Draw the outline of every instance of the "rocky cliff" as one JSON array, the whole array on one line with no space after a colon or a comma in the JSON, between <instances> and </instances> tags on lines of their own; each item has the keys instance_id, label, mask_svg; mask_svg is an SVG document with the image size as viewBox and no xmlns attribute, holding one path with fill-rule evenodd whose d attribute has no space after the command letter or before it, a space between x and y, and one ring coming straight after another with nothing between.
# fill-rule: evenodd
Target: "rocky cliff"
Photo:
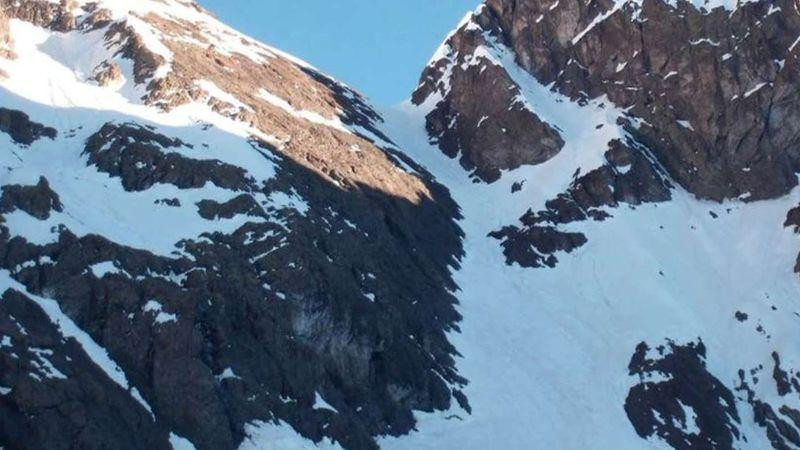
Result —
<instances>
[{"instance_id":1,"label":"rocky cliff","mask_svg":"<svg viewBox=\"0 0 800 450\"><path fill-rule=\"evenodd\" d=\"M462 255L457 207L446 190L406 156L375 146L389 140L376 127L382 120L361 95L306 64L225 27L193 2L54 2L26 0L1 2L4 54L0 130L4 136L0 254L4 294L0 306L0 447L22 448L164 448L186 441L198 448L236 448L257 429L288 425L310 441L333 440L347 448L375 448L374 435L403 435L415 426L412 410L444 410L459 402L468 408L453 361L457 352L445 336L459 321L450 270Z\"/></svg>"},{"instance_id":2,"label":"rocky cliff","mask_svg":"<svg viewBox=\"0 0 800 450\"><path fill-rule=\"evenodd\" d=\"M787 0L689 2L660 0L488 0L463 19L426 66L409 104L378 110L362 95L306 63L230 29L194 2L185 0L99 1L0 0L0 448L342 448L346 449L489 448L800 448L800 308L800 241L798 51L800 20L797 4Z\"/></svg>"}]
</instances>

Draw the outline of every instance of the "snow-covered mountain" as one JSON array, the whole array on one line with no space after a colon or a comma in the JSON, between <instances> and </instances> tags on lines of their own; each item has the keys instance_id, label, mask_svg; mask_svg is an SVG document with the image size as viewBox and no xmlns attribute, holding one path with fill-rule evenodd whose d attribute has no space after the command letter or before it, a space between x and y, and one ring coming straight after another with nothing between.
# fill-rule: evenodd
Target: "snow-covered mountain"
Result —
<instances>
[{"instance_id":1,"label":"snow-covered mountain","mask_svg":"<svg viewBox=\"0 0 800 450\"><path fill-rule=\"evenodd\" d=\"M800 380L798 376L798 275L794 273L798 251L798 153L800 17L796 2L702 3L685 2L488 0L449 37L427 67L393 137L450 189L462 209L466 256L455 276L461 290L462 333L451 337L462 356L458 371L471 382L465 392L474 412L464 423L419 427L434 447L579 448L796 448L800 443Z\"/></svg>"},{"instance_id":2,"label":"snow-covered mountain","mask_svg":"<svg viewBox=\"0 0 800 450\"><path fill-rule=\"evenodd\" d=\"M0 0L0 165L0 448L326 448L367 449L800 448L800 278L800 197L796 173L800 167L799 11L797 3L786 0L696 3L655 0L488 0L460 23L428 64L409 103L379 110L355 91L305 63L230 29L190 0L84 1Z\"/></svg>"},{"instance_id":3,"label":"snow-covered mountain","mask_svg":"<svg viewBox=\"0 0 800 450\"><path fill-rule=\"evenodd\" d=\"M189 442L197 448L214 449L272 445L286 433L292 442L331 439L348 448L375 448L373 436L406 434L414 425L412 411L449 409L465 381L455 372L454 350L445 335L459 320L450 269L462 253L457 207L444 189L404 155L375 146L389 141L375 126L381 119L360 95L302 62L225 27L191 1L1 2L9 52L1 62L2 211L0 333L0 446L30 448L163 448Z\"/></svg>"}]
</instances>

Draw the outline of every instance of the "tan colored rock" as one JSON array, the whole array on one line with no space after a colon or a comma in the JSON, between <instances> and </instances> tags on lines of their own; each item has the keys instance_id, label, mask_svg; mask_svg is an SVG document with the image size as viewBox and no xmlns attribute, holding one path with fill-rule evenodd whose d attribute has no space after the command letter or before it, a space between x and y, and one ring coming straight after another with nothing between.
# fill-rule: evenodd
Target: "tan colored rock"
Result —
<instances>
[{"instance_id":1,"label":"tan colored rock","mask_svg":"<svg viewBox=\"0 0 800 450\"><path fill-rule=\"evenodd\" d=\"M4 10L0 9L0 58L13 59L17 56L16 55L13 50L14 46L13 38L10 33L9 20Z\"/></svg>"},{"instance_id":2,"label":"tan colored rock","mask_svg":"<svg viewBox=\"0 0 800 450\"><path fill-rule=\"evenodd\" d=\"M278 149L294 160L326 178L343 189L356 189L366 186L416 203L431 196L418 176L398 170L389 156L370 141L357 134L306 120L264 99L260 92L265 91L283 100L295 111L310 111L326 119L359 122L367 126L379 117L368 117L362 111L371 111L360 95L312 69L303 67L292 61L262 48L265 61L260 63L242 54L226 54L210 43L204 47L196 43L209 43L202 30L192 23L150 14L143 19L165 35L191 37L191 40L166 39L162 42L172 51L171 69L166 77L151 82L145 102L168 110L192 101L206 101L218 112L249 123L265 134L278 137L284 144ZM202 80L211 82L245 106L239 107L209 96L195 83ZM260 44L244 39L257 52ZM134 62L141 55L133 54Z\"/></svg>"},{"instance_id":3,"label":"tan colored rock","mask_svg":"<svg viewBox=\"0 0 800 450\"><path fill-rule=\"evenodd\" d=\"M105 35L109 45L122 44L119 55L133 62L133 76L136 83L146 85L145 103L167 110L194 101L204 101L221 114L250 124L266 135L275 136L284 143L278 150L344 189L358 189L363 185L416 203L431 196L418 176L398 170L391 157L360 134L344 131L342 126L328 126L299 117L299 112L310 112L330 122L356 123L368 130L379 118L358 94L313 69L297 63L244 36L233 35L229 30L210 31L198 24L172 17L168 18L155 14L138 17L153 27L162 37L162 42L173 54L169 63L163 56L150 49L136 31L124 22L113 22L110 14L99 5L88 4L82 8L85 14L80 25L75 22L75 3L66 1L59 3L31 0L0 0L0 5L13 17L58 31L80 28L96 30L107 26ZM237 53L229 54L213 46L220 39L238 41L262 56L263 62ZM93 79L102 85L109 85L121 76L119 67L103 66L93 74ZM197 85L197 81L209 81L236 99L239 105L211 96ZM284 107L264 99L260 94L264 90L289 105ZM154 78L159 69L168 63L170 69L165 77ZM375 128L369 133L381 135Z\"/></svg>"},{"instance_id":4,"label":"tan colored rock","mask_svg":"<svg viewBox=\"0 0 800 450\"><path fill-rule=\"evenodd\" d=\"M120 83L124 81L124 76L118 64L114 63L104 62L95 69L92 78L101 86L105 87Z\"/></svg>"},{"instance_id":5,"label":"tan colored rock","mask_svg":"<svg viewBox=\"0 0 800 450\"><path fill-rule=\"evenodd\" d=\"M58 31L68 31L76 28L76 21L75 16L71 13L75 5L68 2L62 2L58 4L46 1L28 0L0 0L0 8L2 8L8 17L17 19L32 23L38 26L49 28Z\"/></svg>"}]
</instances>

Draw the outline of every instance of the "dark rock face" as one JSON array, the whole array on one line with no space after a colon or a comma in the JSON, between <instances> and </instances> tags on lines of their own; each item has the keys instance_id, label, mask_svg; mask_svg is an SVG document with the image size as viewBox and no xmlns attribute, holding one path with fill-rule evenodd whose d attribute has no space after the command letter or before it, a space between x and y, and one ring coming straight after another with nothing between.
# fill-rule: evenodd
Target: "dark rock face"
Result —
<instances>
[{"instance_id":1,"label":"dark rock face","mask_svg":"<svg viewBox=\"0 0 800 450\"><path fill-rule=\"evenodd\" d=\"M773 365L771 377L761 377L764 366L738 371L738 383L731 389L706 370L706 349L702 342L680 345L668 340L667 345L652 350L644 342L638 346L629 366L630 375L638 377L639 383L632 387L625 402L624 408L636 432L644 439L658 438L676 449L713 448L731 449L742 443L752 443L755 436L742 434L745 425L737 407L737 401L752 409L754 422L764 433L763 437L777 450L787 450L800 445L800 412L790 406L797 399L786 396L800 395L800 373L782 368L779 353L772 352ZM778 400L766 401L757 395L755 385L774 381L775 386L766 386L767 392L777 389L779 396Z\"/></svg>"},{"instance_id":2,"label":"dark rock face","mask_svg":"<svg viewBox=\"0 0 800 450\"><path fill-rule=\"evenodd\" d=\"M799 206L792 209L787 213L787 217L783 227L791 227L795 234L800 234L800 206ZM798 255L797 261L794 269L796 273L800 274L800 255Z\"/></svg>"},{"instance_id":3,"label":"dark rock face","mask_svg":"<svg viewBox=\"0 0 800 450\"><path fill-rule=\"evenodd\" d=\"M773 352L772 357L774 364L771 377L780 399L771 403L759 398L754 388L760 381L758 375L764 368L760 366L749 371L739 370L739 383L736 390L744 394L744 400L751 406L756 424L763 429L767 439L775 450L787 450L800 445L800 412L787 404L781 404L784 400L788 402L798 398L790 398L792 393L796 396L800 396L800 373L784 370L781 366L780 356L777 352ZM769 383L769 377L763 381Z\"/></svg>"},{"instance_id":4,"label":"dark rock face","mask_svg":"<svg viewBox=\"0 0 800 450\"><path fill-rule=\"evenodd\" d=\"M588 220L602 221L612 217L605 209L619 207L622 203L633 207L642 203L663 202L671 199L669 181L643 149L614 140L605 155L607 164L582 176L577 173L567 192L545 203L546 210L535 212L529 210L520 220L522 225L507 226L489 235L502 241L508 264L516 263L524 267L554 267L558 263L557 252L570 252L588 242L586 236L581 233L559 231L558 226Z\"/></svg>"},{"instance_id":5,"label":"dark rock face","mask_svg":"<svg viewBox=\"0 0 800 450\"><path fill-rule=\"evenodd\" d=\"M781 368L781 363L779 354L773 351L772 356L774 363L774 367L772 375L776 385L779 396L785 396L792 392L792 385L789 381L789 374Z\"/></svg>"},{"instance_id":6,"label":"dark rock face","mask_svg":"<svg viewBox=\"0 0 800 450\"><path fill-rule=\"evenodd\" d=\"M800 18L794 14L772 14L778 8L792 12L794 3L786 0L742 4L733 14L721 8L702 12L686 1L674 8L663 1L645 0L640 6L629 2L614 10L614 2L607 0L589 3L573 0L554 3L535 0L490 0L476 17L447 42L465 60L471 59L474 36L486 33L512 50L519 65L545 84L579 102L604 95L631 115L644 120L642 127L627 126L627 131L641 143L647 145L675 181L700 198L719 200L741 197L751 200L778 197L795 186L800 152L800 110L796 37L800 32ZM437 106L428 125L441 123L439 110L457 112L473 120L481 115L486 99L474 95L468 105L462 104L471 92L494 92L494 86L508 84L505 75L487 71L485 78L474 76L467 81L450 75L450 87ZM425 71L414 101L420 104L449 81L434 65ZM497 153L498 148L460 142L463 154L478 152ZM510 132L521 133L539 128L538 120L529 120ZM514 113L489 118L500 124ZM446 144L442 150L452 151Z\"/></svg>"},{"instance_id":7,"label":"dark rock face","mask_svg":"<svg viewBox=\"0 0 800 450\"><path fill-rule=\"evenodd\" d=\"M49 219L51 211L61 212L63 209L58 195L51 189L47 180L42 176L36 186L7 185L2 186L2 194L0 197L0 210L3 213L13 212L15 210L21 210L35 218L41 220Z\"/></svg>"},{"instance_id":8,"label":"dark rock face","mask_svg":"<svg viewBox=\"0 0 800 450\"><path fill-rule=\"evenodd\" d=\"M701 341L683 346L670 342L656 349L657 359L648 358L650 348L644 343L639 344L629 366L630 375L639 377L639 383L631 389L625 402L625 410L637 433L643 438L657 437L676 449L717 448L733 448L733 443L741 438L738 429L740 419L733 393L705 369L705 347Z\"/></svg>"},{"instance_id":9,"label":"dark rock face","mask_svg":"<svg viewBox=\"0 0 800 450\"><path fill-rule=\"evenodd\" d=\"M219 187L237 191L254 189L254 181L247 176L245 169L225 164L217 160L199 160L185 157L178 153L163 151L172 148L192 148L178 140L172 139L135 124L126 124L120 125L109 123L89 138L85 150L89 157L89 163L97 166L100 171L120 178L125 189L129 191L143 191L158 183L172 184L182 189L200 188L210 182Z\"/></svg>"},{"instance_id":10,"label":"dark rock face","mask_svg":"<svg viewBox=\"0 0 800 450\"><path fill-rule=\"evenodd\" d=\"M53 128L31 121L28 115L23 112L0 107L0 131L9 135L15 143L25 145L29 145L40 138L44 137L55 139L57 135L57 131Z\"/></svg>"},{"instance_id":11,"label":"dark rock face","mask_svg":"<svg viewBox=\"0 0 800 450\"><path fill-rule=\"evenodd\" d=\"M445 58L426 68L422 76L423 82L411 99L417 104L421 104L431 96L441 96L447 100L439 102L427 118L426 127L432 140L451 158L459 157L460 164L482 181L493 182L500 178L501 171L544 162L558 153L563 146L563 141L557 131L539 119L522 98L519 88L501 66L490 64L472 64L469 58L479 46L486 44L482 28L466 28L452 37L448 46L458 49L461 59L454 61L450 58Z\"/></svg>"},{"instance_id":12,"label":"dark rock face","mask_svg":"<svg viewBox=\"0 0 800 450\"><path fill-rule=\"evenodd\" d=\"M212 233L178 243L173 256L164 257L120 245L95 235L79 237L62 226L57 243L36 246L0 227L0 265L28 291L17 294L19 307L36 308L25 296L34 294L56 299L64 313L108 352L153 411L153 417L123 389L95 372L83 370L86 357L51 344L53 366L68 377L47 380L48 389L20 389L36 385L24 371L0 371L0 385L12 389L10 396L0 396L1 407L13 412L0 417L0 445L62 448L65 428L88 426L75 437L99 445L123 440L133 448L164 448L169 431L185 437L201 449L235 448L245 436L244 425L255 421L287 423L314 442L330 436L347 449L374 449L374 435L401 435L415 427L412 411L446 410L456 401L469 411L468 401L458 388L467 382L455 372L454 350L445 333L458 328L450 269L461 255L461 232L454 221L459 212L445 189L429 180L422 167L414 165L430 194L415 203L366 186L345 191L264 143L257 147L267 161L278 161L278 176L261 186L242 168L190 156L194 148L144 125L109 123L89 137L84 152L89 164L117 179L127 191L142 192L159 182L194 190L210 182L235 194L227 203L204 199L197 204L198 221L247 216L245 223L232 234ZM3 214L19 209L42 221L63 208L57 195L42 178L36 186L4 186L0 203ZM64 416L28 415L49 398L64 398L73 408ZM52 326L41 313L23 324L32 339L45 339ZM263 199L279 193L305 199L308 211L273 205ZM317 404L322 397L335 411ZM17 430L43 428L29 435ZM105 396L108 404L94 407ZM98 418L113 408L104 422Z\"/></svg>"},{"instance_id":13,"label":"dark rock face","mask_svg":"<svg viewBox=\"0 0 800 450\"><path fill-rule=\"evenodd\" d=\"M129 393L116 384L88 357L79 343L73 339L64 339L59 329L33 300L18 291L6 290L0 302L0 384L3 390L0 396L0 444L11 448L90 449L113 448L136 449L170 449L167 443L168 431L161 425L154 422L145 408L134 400Z\"/></svg>"}]
</instances>

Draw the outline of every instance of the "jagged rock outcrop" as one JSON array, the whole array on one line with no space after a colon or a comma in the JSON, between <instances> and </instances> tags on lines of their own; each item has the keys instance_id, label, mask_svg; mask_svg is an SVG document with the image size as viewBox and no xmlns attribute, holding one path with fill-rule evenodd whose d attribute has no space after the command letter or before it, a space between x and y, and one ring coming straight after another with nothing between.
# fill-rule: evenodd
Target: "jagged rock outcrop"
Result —
<instances>
[{"instance_id":1,"label":"jagged rock outcrop","mask_svg":"<svg viewBox=\"0 0 800 450\"><path fill-rule=\"evenodd\" d=\"M41 138L45 137L51 139L55 139L58 131L51 127L32 121L28 115L21 111L0 107L0 132L8 134L14 142L24 145L29 145Z\"/></svg>"},{"instance_id":2,"label":"jagged rock outcrop","mask_svg":"<svg viewBox=\"0 0 800 450\"><path fill-rule=\"evenodd\" d=\"M8 18L16 18L43 27L62 32L72 30L75 26L75 16L73 13L78 4L73 0L61 0L59 2L32 0L4 0L0 5Z\"/></svg>"},{"instance_id":3,"label":"jagged rock outcrop","mask_svg":"<svg viewBox=\"0 0 800 450\"><path fill-rule=\"evenodd\" d=\"M428 109L427 126L431 139L450 157L460 156L462 164L485 182L497 181L501 170L548 161L575 136L544 119L553 115L527 84L535 84L580 105L606 101L623 110L616 123L640 163L632 173L620 176L607 168L595 168L581 179L597 188L594 197L605 206L669 200L670 179L699 198L712 200L739 199L747 201L780 197L796 186L800 144L797 51L800 16L777 12L794 10L793 1L747 2L730 11L721 7L709 10L688 2L642 1L603 1L586 4L580 1L490 0L469 17L451 35L423 73L412 102ZM535 267L556 265L555 252L570 252L587 240L578 232L562 232L553 227L558 221L536 219L532 212L513 224L491 234L502 241L509 262ZM653 188L640 200L617 181L637 176L636 185L649 184ZM590 143L612 150L613 140ZM597 152L603 148L580 148L580 152ZM581 208L598 207L591 200ZM586 219L578 216L563 223Z\"/></svg>"},{"instance_id":4,"label":"jagged rock outcrop","mask_svg":"<svg viewBox=\"0 0 800 450\"><path fill-rule=\"evenodd\" d=\"M124 389L112 381L86 354L83 347L75 339L64 339L58 325L52 323L40 305L21 292L9 289L4 292L0 304L0 333L2 337L0 359L0 408L3 418L0 422L0 432L4 445L15 447L67 449L65 448L101 448L106 447L133 449L149 448L168 449L168 431L154 424L145 408L141 405ZM126 436L125 441L119 438L120 434Z\"/></svg>"},{"instance_id":5,"label":"jagged rock outcrop","mask_svg":"<svg viewBox=\"0 0 800 450\"><path fill-rule=\"evenodd\" d=\"M432 129L443 126L441 116L456 117L450 133L458 136L458 120L479 120L484 102L478 96L464 104L463 93L494 89L495 84L508 85L508 75L494 69L481 76L482 69L491 67L474 48L490 39L512 50L516 63L540 82L576 101L605 97L642 122L628 124L624 129L652 151L674 180L700 198L720 200L740 197L753 200L782 196L797 184L798 154L798 73L796 36L800 33L800 17L775 12L795 10L793 1L771 1L743 3L732 13L722 7L707 11L688 2L669 3L661 1L625 2L603 1L586 4L577 0L550 2L534 0L491 0L446 43L459 58L443 70L445 58L427 68L413 100L419 105L437 91L442 97L427 120ZM464 154L479 152L488 154L510 152L508 144L498 140L496 146L461 144ZM531 133L540 127L539 120L529 120L508 133ZM504 127L510 114L487 117L484 127ZM549 133L537 132L540 140L549 142ZM513 108L514 102L506 102L505 108Z\"/></svg>"},{"instance_id":6,"label":"jagged rock outcrop","mask_svg":"<svg viewBox=\"0 0 800 450\"><path fill-rule=\"evenodd\" d=\"M447 57L428 66L423 74L423 82L411 99L418 105L432 97L446 96L446 101L440 102L427 118L427 129L431 137L450 158L458 157L462 166L481 180L495 181L501 176L501 171L544 162L559 152L564 143L557 131L541 120L526 104L514 82L502 67L494 65L481 65L478 56L473 56L470 60L454 61ZM445 45L458 50L459 55L475 55L476 50L485 43L483 35L477 29L467 32L455 34ZM443 86L435 86L432 80L440 80L447 76L449 91Z\"/></svg>"},{"instance_id":7,"label":"jagged rock outcrop","mask_svg":"<svg viewBox=\"0 0 800 450\"><path fill-rule=\"evenodd\" d=\"M638 346L629 365L630 375L638 377L639 383L632 387L625 402L625 410L637 433L643 438L660 438L675 449L710 448L734 448L749 441L742 433L743 418L737 404L737 398L751 408L755 423L763 429L769 443L776 450L790 449L800 443L800 412L792 407L793 400L787 397L800 386L798 378L782 369L778 352L771 353L774 364L771 377L764 377L763 383L772 382L779 395L779 400L771 402L760 399L752 388L760 382L759 375L766 369L762 366L747 370L739 369L737 384L729 388L709 372L706 366L707 349L702 341L680 345L670 341L653 349L643 342Z\"/></svg>"},{"instance_id":8,"label":"jagged rock outcrop","mask_svg":"<svg viewBox=\"0 0 800 450\"><path fill-rule=\"evenodd\" d=\"M5 12L6 11L0 10L0 58L13 59L15 55L13 48L14 43L13 38L10 33L10 27L8 17Z\"/></svg>"},{"instance_id":9,"label":"jagged rock outcrop","mask_svg":"<svg viewBox=\"0 0 800 450\"><path fill-rule=\"evenodd\" d=\"M726 386L707 371L705 361L707 350L701 341L682 346L671 342L652 350L644 342L638 345L629 365L630 375L638 377L640 383L631 388L625 403L625 410L638 434L643 438L658 437L675 449L710 448L733 448L734 443L742 438L738 428L741 422L733 393Z\"/></svg>"},{"instance_id":10,"label":"jagged rock outcrop","mask_svg":"<svg viewBox=\"0 0 800 450\"><path fill-rule=\"evenodd\" d=\"M583 233L562 231L557 228L571 223L589 220L602 221L613 217L607 210L623 204L634 207L643 203L656 203L670 200L672 187L666 176L640 148L613 140L604 156L607 164L584 175L576 174L568 190L545 203L547 209L536 213L530 210L520 219L522 226L507 226L492 233L492 237L502 240L502 245L509 264L516 263L524 267L554 267L558 263L557 252L571 252L588 241Z\"/></svg>"},{"instance_id":11,"label":"jagged rock outcrop","mask_svg":"<svg viewBox=\"0 0 800 450\"><path fill-rule=\"evenodd\" d=\"M800 205L788 211L786 219L784 223L784 227L791 227L795 234L800 234ZM798 255L797 262L794 269L796 273L800 274L800 255Z\"/></svg>"},{"instance_id":12,"label":"jagged rock outcrop","mask_svg":"<svg viewBox=\"0 0 800 450\"><path fill-rule=\"evenodd\" d=\"M92 78L101 86L110 86L114 84L122 82L125 79L121 69L117 63L113 63L103 62L94 70Z\"/></svg>"}]
</instances>

